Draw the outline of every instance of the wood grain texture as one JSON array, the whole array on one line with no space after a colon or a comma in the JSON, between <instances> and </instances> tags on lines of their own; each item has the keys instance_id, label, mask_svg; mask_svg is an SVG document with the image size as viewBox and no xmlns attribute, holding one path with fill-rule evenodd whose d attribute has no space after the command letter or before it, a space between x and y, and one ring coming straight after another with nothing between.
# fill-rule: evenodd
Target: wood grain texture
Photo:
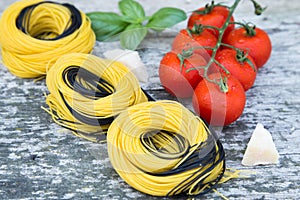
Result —
<instances>
[{"instance_id":1,"label":"wood grain texture","mask_svg":"<svg viewBox=\"0 0 300 200\"><path fill-rule=\"evenodd\" d=\"M226 150L227 166L231 168L251 170L257 173L247 178L235 179L221 185L217 190L230 199L300 199L300 149L299 145L300 137L300 40L300 2L296 0L288 1L281 0L275 1L265 0L260 2L268 7L266 13L259 17L252 15L252 8L248 1L242 1L235 14L235 18L241 21L252 21L269 33L272 41L273 47L272 55L269 61L259 72L254 86L247 93L247 102L243 115L233 124L225 128L215 127ZM46 106L44 93L48 91L43 80L38 82L28 79L21 79L14 76L1 64L0 70L0 199L162 199L143 194L129 187L115 172L110 164L106 151L106 145L94 144L75 137L65 130L53 123L49 115L42 110L40 106ZM138 50L150 74L149 83L141 85L155 98L178 100L191 109L190 100L175 99L165 92L159 83L158 72L158 64L164 53L168 51L173 38L180 29L184 28L186 21L164 32L149 34ZM262 123L272 134L276 146L280 155L279 164L266 166L245 167L240 164L247 144L255 127L258 122ZM139 1L144 5L147 13L151 13L161 7L168 6L174 6L190 11L204 5L207 1L193 1L187 4L187 1L173 0L160 1L156 0ZM68 0L85 12L96 11L117 11L117 1L92 0L86 1ZM102 57L104 51L117 47L117 43L98 43L97 43L92 54ZM212 192L203 196L194 199L222 199L216 193ZM15 0L11 0L0 1L0 13ZM162 198L165 199L188 199L188 197Z\"/></svg>"}]
</instances>

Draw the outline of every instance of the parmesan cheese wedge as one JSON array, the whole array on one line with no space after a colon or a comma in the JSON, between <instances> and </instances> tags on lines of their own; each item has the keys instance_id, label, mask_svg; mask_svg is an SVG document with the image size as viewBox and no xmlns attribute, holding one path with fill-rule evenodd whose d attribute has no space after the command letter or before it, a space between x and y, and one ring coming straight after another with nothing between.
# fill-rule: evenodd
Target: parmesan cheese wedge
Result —
<instances>
[{"instance_id":1,"label":"parmesan cheese wedge","mask_svg":"<svg viewBox=\"0 0 300 200\"><path fill-rule=\"evenodd\" d=\"M113 49L115 50L112 50L104 52L104 57L111 60L120 62L124 64L137 78L141 83L146 83L148 80L148 75L147 70L139 55L137 51L117 49Z\"/></svg>"},{"instance_id":2,"label":"parmesan cheese wedge","mask_svg":"<svg viewBox=\"0 0 300 200\"><path fill-rule=\"evenodd\" d=\"M242 160L242 165L248 166L261 165L274 164L278 163L279 158L279 154L276 148L271 135L269 131L264 128L262 124L258 123L251 137Z\"/></svg>"}]
</instances>

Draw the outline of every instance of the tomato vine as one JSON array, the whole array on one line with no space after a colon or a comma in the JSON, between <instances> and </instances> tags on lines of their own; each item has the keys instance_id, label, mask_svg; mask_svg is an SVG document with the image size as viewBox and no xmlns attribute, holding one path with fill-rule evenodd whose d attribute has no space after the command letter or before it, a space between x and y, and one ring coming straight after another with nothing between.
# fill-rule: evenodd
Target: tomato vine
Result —
<instances>
[{"instance_id":1,"label":"tomato vine","mask_svg":"<svg viewBox=\"0 0 300 200\"><path fill-rule=\"evenodd\" d=\"M209 69L209 68L215 64L221 67L227 74L229 73L227 69L215 59L218 49L222 46L226 46L233 49L237 50L237 52L241 59L247 58L248 52L244 52L241 50L230 45L229 45L222 43L222 39L226 29L232 22L230 20L233 15L233 14L241 0L235 0L235 1L232 6L225 6L228 8L229 12L224 24L221 28L203 25L202 29L203 28L214 29L218 32L218 36L216 45L213 47L193 47L188 51L193 51L199 48L212 50L212 54L210 58L205 66L197 66L193 68L190 68L187 72L194 70L199 70L204 71L203 76L207 81L214 83L218 85L221 91L226 93L228 90L227 84L226 82L227 78L226 77L222 77L219 79L210 79L208 75ZM249 0L253 3L255 10L255 14L258 15L262 14L262 13L266 8L265 6L264 9L261 5L254 0ZM238 22L234 22L232 23L236 24L240 25L246 28L247 32L249 31L249 34L255 34L255 26L252 26L250 23L244 24ZM215 6L220 4L214 4L214 0L213 2L212 0L211 5L207 5L204 7L208 10L210 10ZM249 60L245 60L252 66L253 66ZM178 56L182 58L186 57L185 56ZM187 53L186 52L182 52L183 55ZM207 11L202 11L205 12Z\"/></svg>"}]
</instances>

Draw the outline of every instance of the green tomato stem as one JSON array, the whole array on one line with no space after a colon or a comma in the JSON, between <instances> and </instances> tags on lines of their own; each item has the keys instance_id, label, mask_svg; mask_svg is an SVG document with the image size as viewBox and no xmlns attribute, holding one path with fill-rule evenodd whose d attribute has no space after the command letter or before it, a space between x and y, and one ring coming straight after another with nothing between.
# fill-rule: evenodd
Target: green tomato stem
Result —
<instances>
[{"instance_id":1,"label":"green tomato stem","mask_svg":"<svg viewBox=\"0 0 300 200\"><path fill-rule=\"evenodd\" d=\"M265 11L267 7L264 7L264 8L254 0L251 0L253 4L255 9L255 13L256 15L260 15Z\"/></svg>"},{"instance_id":2,"label":"green tomato stem","mask_svg":"<svg viewBox=\"0 0 300 200\"><path fill-rule=\"evenodd\" d=\"M229 13L223 26L218 30L219 34L219 36L217 42L217 43L213 49L212 47L212 55L205 68L204 69L204 78L210 82L217 83L215 84L219 85L221 91L223 92L227 92L228 90L227 86L224 86L224 84L228 84L222 78L219 80L213 80L208 77L208 70L210 66L214 63L216 63L216 61L215 59L217 51L222 44L223 44L222 41L223 36L226 29L229 26L230 22L230 18L232 17L233 13L237 7L240 2L240 0L235 0L234 4L230 7L229 8ZM227 71L228 73L228 70Z\"/></svg>"},{"instance_id":3,"label":"green tomato stem","mask_svg":"<svg viewBox=\"0 0 300 200\"><path fill-rule=\"evenodd\" d=\"M249 23L234 22L234 24L237 24L243 27L246 31L248 36L255 36L256 34L255 28L256 28L255 24L248 22Z\"/></svg>"},{"instance_id":4,"label":"green tomato stem","mask_svg":"<svg viewBox=\"0 0 300 200\"><path fill-rule=\"evenodd\" d=\"M241 49L228 44L223 43L220 45L228 47L236 51L237 55L236 57L237 61L242 62L242 63L246 62L251 66L254 71L257 71L256 67L254 65L251 60L250 60L247 58L249 54L249 49L246 50L246 52Z\"/></svg>"},{"instance_id":5,"label":"green tomato stem","mask_svg":"<svg viewBox=\"0 0 300 200\"><path fill-rule=\"evenodd\" d=\"M224 70L226 74L230 74L230 73L226 68L225 66L220 63L216 60L215 59L215 63L219 66Z\"/></svg>"}]
</instances>

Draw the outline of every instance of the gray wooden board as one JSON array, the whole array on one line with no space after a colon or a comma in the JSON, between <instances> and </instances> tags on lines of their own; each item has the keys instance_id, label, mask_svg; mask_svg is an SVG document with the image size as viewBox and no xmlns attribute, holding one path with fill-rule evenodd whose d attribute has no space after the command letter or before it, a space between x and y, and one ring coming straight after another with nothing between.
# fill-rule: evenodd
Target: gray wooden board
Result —
<instances>
[{"instance_id":1,"label":"gray wooden board","mask_svg":"<svg viewBox=\"0 0 300 200\"><path fill-rule=\"evenodd\" d=\"M300 199L300 180L299 176L300 164L299 138L300 134L300 69L299 65L300 41L300 4L298 0L287 1L281 0L275 1L265 0L260 2L269 7L262 17L253 16L249 1L242 1L235 15L236 19L254 22L269 33L273 44L273 52L270 60L259 72L254 87L247 92L247 102L243 115L233 124L224 128L215 127L226 150L227 167L254 171L257 173L249 178L235 179L221 185L217 190L230 199ZM0 199L152 199L160 199L143 194L131 188L114 171L107 156L105 144L96 144L77 138L54 123L48 114L42 110L40 106L46 106L44 93L48 91L43 80L38 82L28 79L21 79L11 75L1 63L0 73ZM171 29L160 33L150 33L139 49L143 61L146 65L150 76L149 83L141 85L155 98L178 100L191 109L190 100L176 99L167 94L160 85L157 70L159 62L164 53L170 49L170 44L178 30L185 27L185 22L177 25ZM241 165L242 157L253 130L258 122L262 123L272 134L276 146L280 155L279 164L266 166L246 167ZM144 6L147 13L152 13L160 7L175 6L190 11L203 5L208 1L196 1L191 2L175 0L157 1L146 0L141 2ZM85 12L100 10L107 11L117 11L117 0L109 1L103 1L91 0L87 1L71 0L67 2L72 3ZM97 43L92 54L102 57L104 51L118 47L117 43ZM220 198L216 193L212 192L202 197L197 197L194 199L211 199ZM13 0L0 1L0 13L4 10ZM166 199L186 199L189 197L163 198Z\"/></svg>"}]
</instances>

